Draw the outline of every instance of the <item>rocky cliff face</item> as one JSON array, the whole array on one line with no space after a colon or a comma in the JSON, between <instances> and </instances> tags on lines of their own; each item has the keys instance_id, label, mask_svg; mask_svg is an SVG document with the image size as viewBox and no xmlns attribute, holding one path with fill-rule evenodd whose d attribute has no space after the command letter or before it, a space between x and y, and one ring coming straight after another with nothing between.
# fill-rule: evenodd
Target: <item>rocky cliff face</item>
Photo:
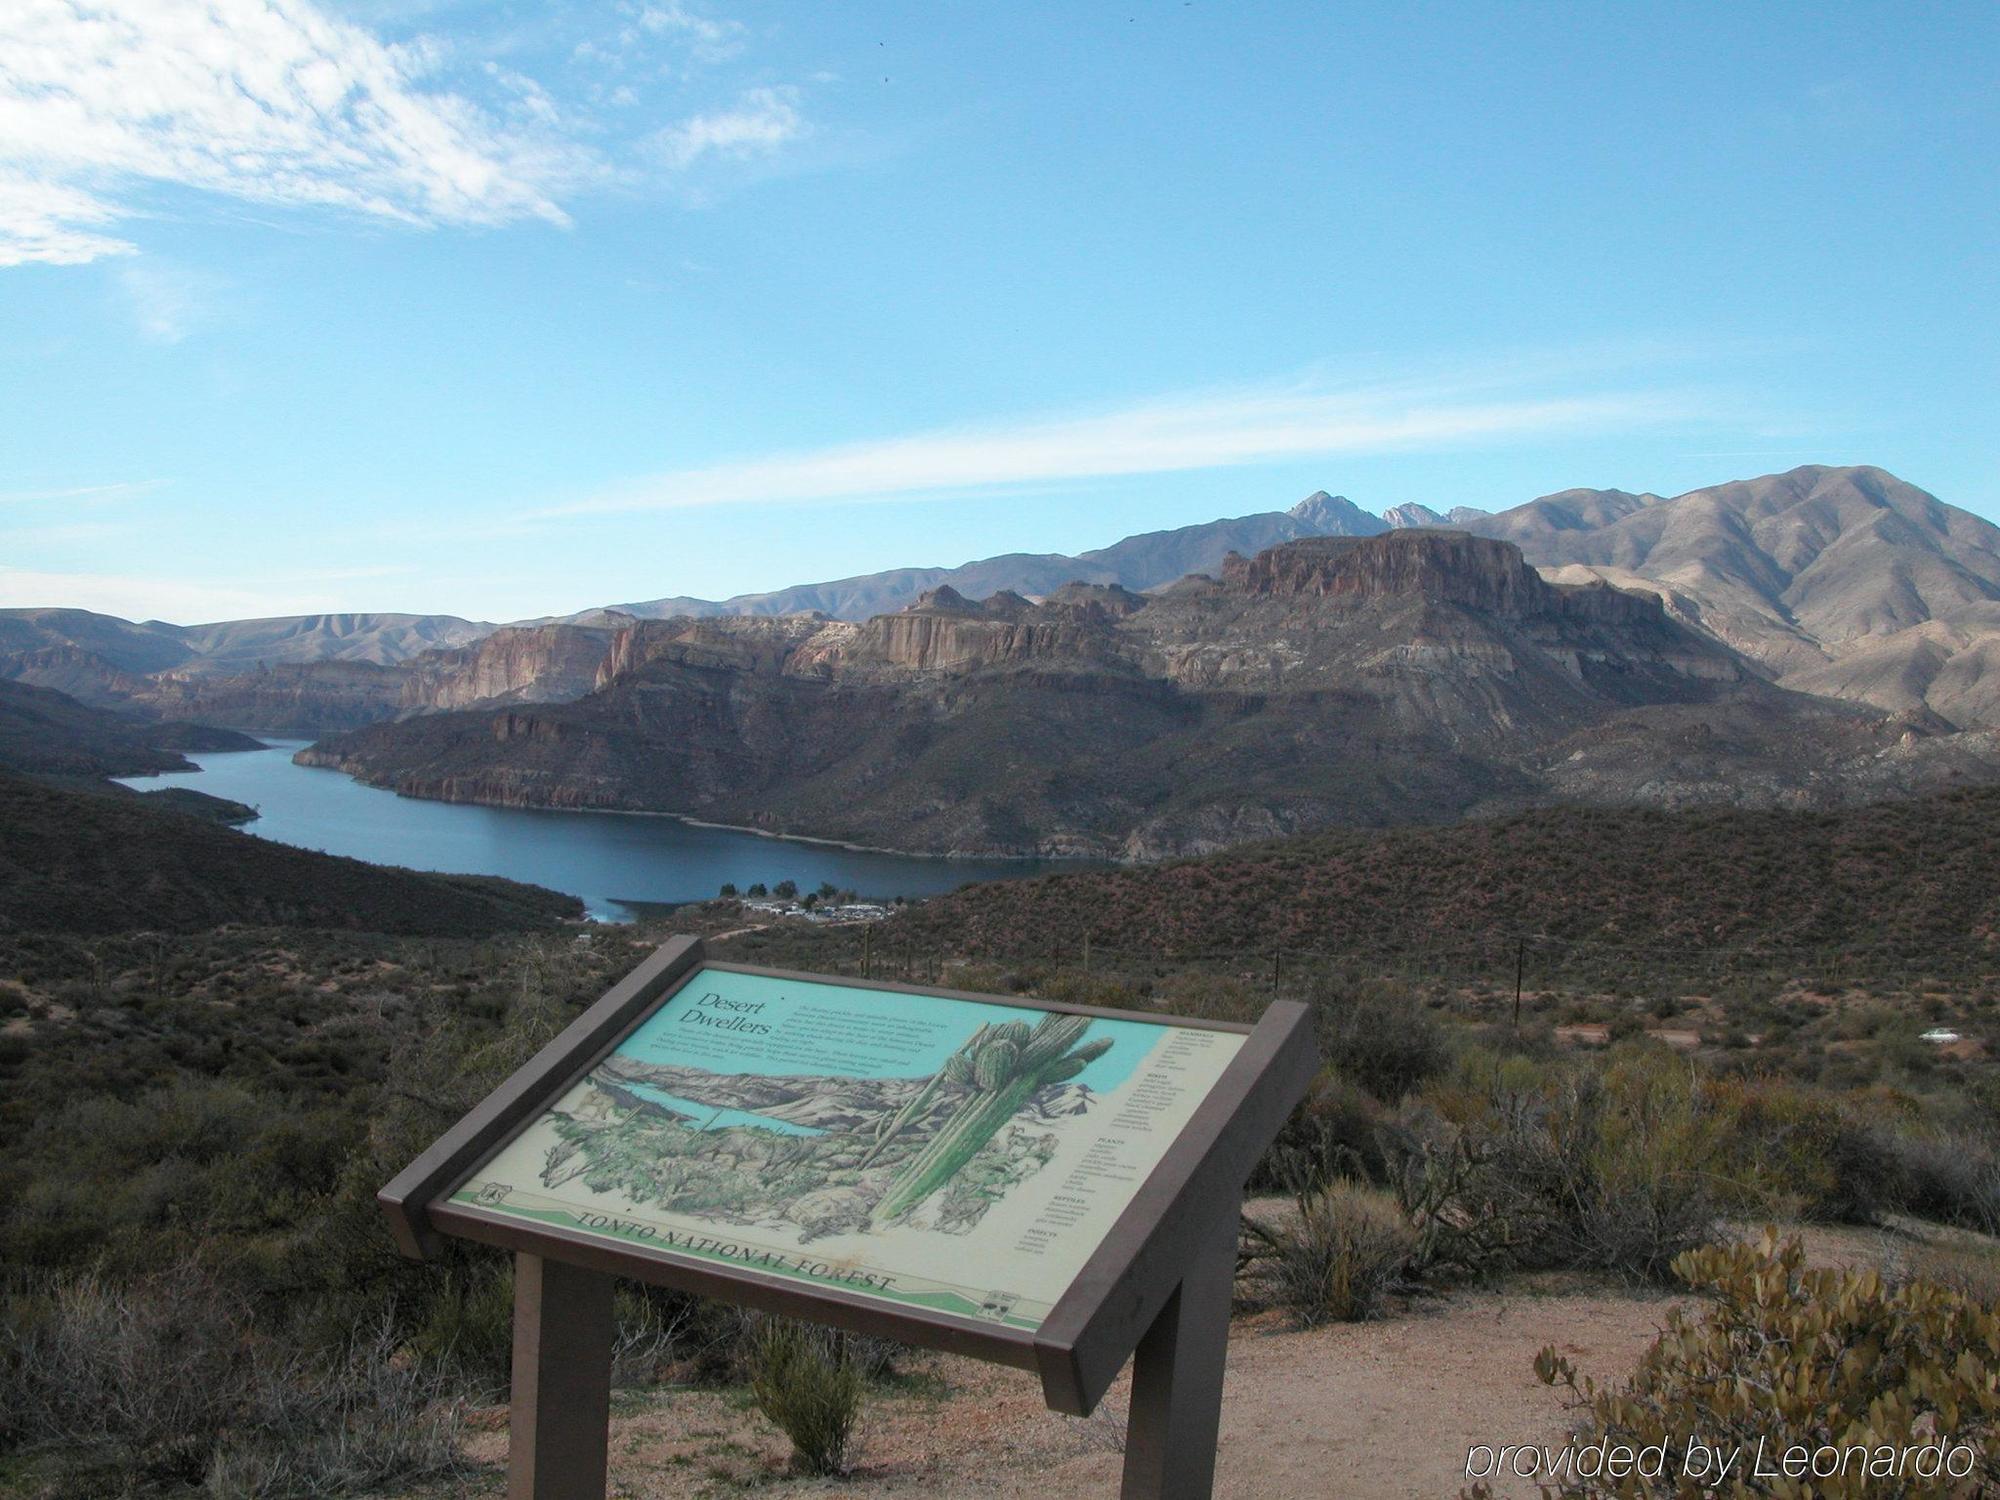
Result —
<instances>
[{"instance_id":1,"label":"rocky cliff face","mask_svg":"<svg viewBox=\"0 0 2000 1500\"><path fill-rule=\"evenodd\" d=\"M486 701L542 702L576 700L594 689L619 631L615 626L589 627L565 624L500 628L471 646L423 653L408 663L399 705L404 713L455 709Z\"/></svg>"},{"instance_id":2,"label":"rocky cliff face","mask_svg":"<svg viewBox=\"0 0 2000 1500\"><path fill-rule=\"evenodd\" d=\"M617 633L596 676L595 689L603 689L650 668L677 667L730 673L781 674L793 668L795 654L823 651L852 633L853 628L811 613L798 615L683 618L639 622Z\"/></svg>"},{"instance_id":3,"label":"rocky cliff face","mask_svg":"<svg viewBox=\"0 0 2000 1500\"><path fill-rule=\"evenodd\" d=\"M906 611L870 619L844 643L834 670L851 675L891 676L910 673L960 674L1038 664L1061 669L1110 668L1118 659L1113 626L1125 601L1136 599L1121 589L1091 589L1081 585L1040 606L1007 591L975 604L946 587L928 593Z\"/></svg>"}]
</instances>

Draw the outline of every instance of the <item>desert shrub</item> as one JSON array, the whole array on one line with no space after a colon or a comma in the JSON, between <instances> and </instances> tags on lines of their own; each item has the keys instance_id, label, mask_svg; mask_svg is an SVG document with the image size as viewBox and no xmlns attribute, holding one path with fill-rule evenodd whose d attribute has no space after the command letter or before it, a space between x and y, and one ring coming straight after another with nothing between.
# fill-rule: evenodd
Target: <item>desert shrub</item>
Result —
<instances>
[{"instance_id":1,"label":"desert shrub","mask_svg":"<svg viewBox=\"0 0 2000 1500\"><path fill-rule=\"evenodd\" d=\"M1607 1478L1569 1475L1548 1491L1569 1500L1666 1494L1692 1497L1714 1492L1714 1478L1691 1470L1687 1435L1699 1433L1705 1446L1764 1453L1766 1466L1777 1467L1789 1449L1842 1473L1731 1488L1730 1493L1890 1497L1987 1494L2000 1480L2000 1381L2000 1314L1922 1280L1892 1289L1874 1271L1809 1270L1797 1241L1783 1245L1768 1231L1760 1244L1711 1247L1679 1257L1675 1272L1713 1300L1699 1316L1677 1309L1631 1379L1619 1387L1599 1389L1550 1347L1535 1362L1538 1377L1571 1393L1581 1407L1580 1445L1610 1443L1657 1451L1656 1477ZM1928 1475L1913 1460L1899 1476L1869 1466L1882 1454L1927 1449L1935 1455ZM1948 1453L1956 1473L1940 1476Z\"/></svg>"},{"instance_id":2,"label":"desert shrub","mask_svg":"<svg viewBox=\"0 0 2000 1500\"><path fill-rule=\"evenodd\" d=\"M1387 1180L1387 1162L1380 1137L1384 1114L1381 1104L1361 1088L1329 1070L1322 1070L1305 1098L1287 1120L1269 1150L1260 1158L1246 1186L1251 1194L1292 1192L1292 1183L1302 1176L1324 1180L1343 1175L1361 1176L1379 1183Z\"/></svg>"},{"instance_id":3,"label":"desert shrub","mask_svg":"<svg viewBox=\"0 0 2000 1500\"><path fill-rule=\"evenodd\" d=\"M219 1500L272 1500L374 1493L383 1485L455 1474L465 1468L457 1443L463 1404L448 1373L408 1361L399 1350L388 1319L370 1337L357 1342L340 1356L290 1362L259 1360L247 1420L224 1437L210 1465L205 1488Z\"/></svg>"},{"instance_id":4,"label":"desert shrub","mask_svg":"<svg viewBox=\"0 0 2000 1500\"><path fill-rule=\"evenodd\" d=\"M442 1267L431 1281L408 1340L408 1350L428 1367L452 1370L491 1393L504 1390L512 1352L513 1318L512 1265L503 1259L489 1258L465 1259Z\"/></svg>"},{"instance_id":5,"label":"desert shrub","mask_svg":"<svg viewBox=\"0 0 2000 1500\"><path fill-rule=\"evenodd\" d=\"M1954 1132L1907 1132L1891 1137L1886 1148L1895 1161L1899 1182L1901 1206L1922 1217L1974 1229L1989 1234L2000 1234L2000 1148L1991 1137L1958 1130Z\"/></svg>"},{"instance_id":6,"label":"desert shrub","mask_svg":"<svg viewBox=\"0 0 2000 1500\"><path fill-rule=\"evenodd\" d=\"M1402 1283L1415 1246L1415 1236L1393 1195L1343 1177L1300 1188L1293 1196L1293 1213L1245 1217L1243 1227L1249 1246L1244 1269L1304 1326L1366 1320L1378 1315L1390 1293Z\"/></svg>"},{"instance_id":7,"label":"desert shrub","mask_svg":"<svg viewBox=\"0 0 2000 1500\"><path fill-rule=\"evenodd\" d=\"M1449 1068L1453 1056L1443 1027L1409 988L1384 982L1317 986L1312 995L1322 1056L1343 1076L1383 1099L1396 1102Z\"/></svg>"},{"instance_id":8,"label":"desert shrub","mask_svg":"<svg viewBox=\"0 0 2000 1500\"><path fill-rule=\"evenodd\" d=\"M1474 1107L1463 1084L1437 1091L1449 1114L1430 1103L1431 1093L1410 1111L1394 1175L1400 1200L1419 1237L1420 1266L1440 1273L1479 1274L1505 1266L1601 1270L1641 1280L1661 1280L1674 1256L1710 1238L1720 1211L1725 1122L1714 1106L1705 1080L1661 1048L1640 1048L1614 1055L1606 1064L1555 1071L1520 1058L1502 1062L1490 1091ZM1501 1080L1526 1077L1532 1086L1514 1090Z\"/></svg>"},{"instance_id":9,"label":"desert shrub","mask_svg":"<svg viewBox=\"0 0 2000 1500\"><path fill-rule=\"evenodd\" d=\"M1494 1209L1511 1220L1538 1225L1529 1254L1549 1265L1603 1270L1652 1282L1664 1279L1675 1256L1711 1238L1719 1212L1718 1174L1724 1123L1708 1104L1705 1085L1690 1069L1668 1056L1641 1050L1596 1072L1580 1072L1549 1097L1515 1109L1495 1137L1486 1164L1488 1197Z\"/></svg>"},{"instance_id":10,"label":"desert shrub","mask_svg":"<svg viewBox=\"0 0 2000 1500\"><path fill-rule=\"evenodd\" d=\"M1847 1098L1766 1078L1754 1080L1726 1080L1712 1085L1716 1106L1730 1122L1725 1153L1728 1163L1724 1193L1731 1211L1831 1222L1872 1223L1903 1199L1902 1174L1889 1125Z\"/></svg>"},{"instance_id":11,"label":"desert shrub","mask_svg":"<svg viewBox=\"0 0 2000 1500\"><path fill-rule=\"evenodd\" d=\"M59 1278L12 1300L0 1329L0 1444L50 1458L57 1495L148 1494L200 1486L218 1495L325 1496L363 1491L392 1481L432 1477L459 1468L456 1444L460 1405L445 1376L399 1356L391 1322L336 1353L301 1354L290 1341L258 1337L240 1303L192 1268L151 1280L117 1285L92 1274Z\"/></svg>"},{"instance_id":12,"label":"desert shrub","mask_svg":"<svg viewBox=\"0 0 2000 1500\"><path fill-rule=\"evenodd\" d=\"M861 1371L848 1354L843 1336L788 1319L770 1318L759 1329L751 1351L751 1388L760 1411L792 1440L794 1466L804 1474L836 1475L844 1471L845 1457L859 1415L864 1383Z\"/></svg>"}]
</instances>

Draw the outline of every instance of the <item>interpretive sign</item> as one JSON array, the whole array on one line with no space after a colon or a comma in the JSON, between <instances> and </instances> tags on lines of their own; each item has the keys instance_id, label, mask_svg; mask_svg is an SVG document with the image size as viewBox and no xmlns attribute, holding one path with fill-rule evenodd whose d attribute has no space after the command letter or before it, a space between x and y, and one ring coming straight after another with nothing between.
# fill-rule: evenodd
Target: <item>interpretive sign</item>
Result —
<instances>
[{"instance_id":1,"label":"interpretive sign","mask_svg":"<svg viewBox=\"0 0 2000 1500\"><path fill-rule=\"evenodd\" d=\"M1187 1416L1169 1445L1169 1409L1211 1383L1217 1405L1241 1181L1303 1089L1314 1062L1301 1007L1280 1004L1255 1028L710 963L697 942L681 938L661 950L382 1192L404 1249L422 1255L440 1231L513 1248L523 1256L517 1299L515 1494L541 1496L603 1493L601 1401L589 1400L579 1436L573 1399L553 1408L548 1344L551 1287L570 1300L563 1339L601 1322L606 1349L585 1351L593 1392L608 1369L609 1272L721 1296L727 1300L1038 1370L1051 1406L1085 1414L1142 1338L1165 1338L1156 1441L1145 1439L1141 1394L1135 1390L1136 1467L1128 1446L1127 1494L1206 1494L1208 1467L1192 1490L1168 1450L1186 1446ZM1188 1372L1190 1338L1214 1371ZM1183 1329L1198 1281L1201 1328ZM598 1448L587 1474L575 1454Z\"/></svg>"}]
</instances>

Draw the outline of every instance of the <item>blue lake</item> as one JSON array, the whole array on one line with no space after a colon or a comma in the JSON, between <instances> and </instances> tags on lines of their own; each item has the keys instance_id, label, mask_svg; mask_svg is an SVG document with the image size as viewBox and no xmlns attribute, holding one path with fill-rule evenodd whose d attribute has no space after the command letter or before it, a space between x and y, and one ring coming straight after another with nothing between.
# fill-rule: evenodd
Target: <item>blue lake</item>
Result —
<instances>
[{"instance_id":1,"label":"blue lake","mask_svg":"<svg viewBox=\"0 0 2000 1500\"><path fill-rule=\"evenodd\" d=\"M286 844L421 870L499 875L575 894L601 920L629 920L628 902L679 902L713 897L725 881L740 888L792 879L803 893L828 882L866 897L923 896L950 891L966 883L1078 868L1076 862L931 858L865 851L693 825L664 816L482 807L405 798L330 770L295 766L290 757L304 742L264 738L270 750L189 755L200 771L124 779L126 784L143 790L177 784L258 807L261 815L245 831Z\"/></svg>"}]
</instances>

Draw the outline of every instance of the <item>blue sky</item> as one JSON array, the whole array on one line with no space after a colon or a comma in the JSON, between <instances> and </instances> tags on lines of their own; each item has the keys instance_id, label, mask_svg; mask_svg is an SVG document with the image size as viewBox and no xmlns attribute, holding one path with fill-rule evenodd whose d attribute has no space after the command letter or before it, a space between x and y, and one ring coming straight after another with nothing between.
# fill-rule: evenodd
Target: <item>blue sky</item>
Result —
<instances>
[{"instance_id":1,"label":"blue sky","mask_svg":"<svg viewBox=\"0 0 2000 1500\"><path fill-rule=\"evenodd\" d=\"M1408 500L1501 508L1573 484L1673 491L1810 462L1870 462L2000 520L2000 321L1995 315L2000 7L1972 4L1036 5L514 4L219 0L94 5L34 0L0 8L0 604L64 604L181 621L347 608L512 618L677 593L713 595L1008 550L1080 550L1136 531L1285 506L1321 486L1375 509Z\"/></svg>"}]
</instances>

